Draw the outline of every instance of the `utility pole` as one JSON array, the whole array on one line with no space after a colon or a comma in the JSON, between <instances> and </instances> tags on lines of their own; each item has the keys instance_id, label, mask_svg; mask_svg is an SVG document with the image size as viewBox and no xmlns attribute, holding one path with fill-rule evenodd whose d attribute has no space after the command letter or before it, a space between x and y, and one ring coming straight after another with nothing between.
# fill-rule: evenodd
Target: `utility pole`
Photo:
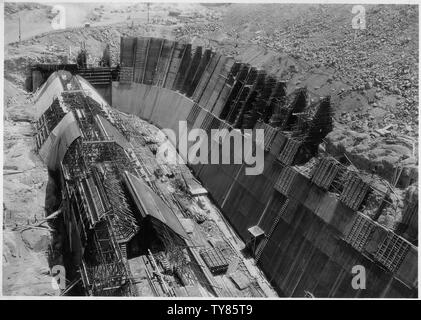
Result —
<instances>
[{"instance_id":1,"label":"utility pole","mask_svg":"<svg viewBox=\"0 0 421 320\"><path fill-rule=\"evenodd\" d=\"M19 42L21 42L21 19L19 15Z\"/></svg>"},{"instance_id":2,"label":"utility pole","mask_svg":"<svg viewBox=\"0 0 421 320\"><path fill-rule=\"evenodd\" d=\"M149 14L150 4L148 1L147 6L147 24L149 24Z\"/></svg>"}]
</instances>

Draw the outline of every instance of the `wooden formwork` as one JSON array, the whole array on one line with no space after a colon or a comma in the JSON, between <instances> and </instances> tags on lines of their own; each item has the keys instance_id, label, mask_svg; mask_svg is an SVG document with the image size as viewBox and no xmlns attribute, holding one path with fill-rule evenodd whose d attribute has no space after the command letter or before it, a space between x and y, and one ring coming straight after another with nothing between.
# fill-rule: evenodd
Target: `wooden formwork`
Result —
<instances>
[{"instance_id":1,"label":"wooden formwork","mask_svg":"<svg viewBox=\"0 0 421 320\"><path fill-rule=\"evenodd\" d=\"M328 190L335 179L340 170L337 162L332 159L322 158L317 165L311 177L311 181L323 189Z\"/></svg>"},{"instance_id":2,"label":"wooden formwork","mask_svg":"<svg viewBox=\"0 0 421 320\"><path fill-rule=\"evenodd\" d=\"M291 138L289 138L280 153L278 159L280 162L286 165L291 165L294 163L294 159L298 152L300 147L301 147L301 142Z\"/></svg>"},{"instance_id":3,"label":"wooden formwork","mask_svg":"<svg viewBox=\"0 0 421 320\"><path fill-rule=\"evenodd\" d=\"M361 205L370 189L370 186L366 183L360 178L353 173L349 172L347 178L345 182L344 188L340 197L340 199L343 203L349 207L354 210L359 210L360 205Z\"/></svg>"}]
</instances>

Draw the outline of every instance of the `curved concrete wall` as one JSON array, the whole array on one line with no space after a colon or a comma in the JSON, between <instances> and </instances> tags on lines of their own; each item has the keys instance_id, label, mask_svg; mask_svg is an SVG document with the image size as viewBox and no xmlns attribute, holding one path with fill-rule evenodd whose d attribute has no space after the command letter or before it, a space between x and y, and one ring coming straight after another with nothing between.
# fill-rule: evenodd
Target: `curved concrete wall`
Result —
<instances>
[{"instance_id":1,"label":"curved concrete wall","mask_svg":"<svg viewBox=\"0 0 421 320\"><path fill-rule=\"evenodd\" d=\"M41 116L51 105L54 99L60 95L64 90L61 80L59 78L58 73L53 73L47 80L41 88L38 93L35 99L35 106L36 114L37 118Z\"/></svg>"},{"instance_id":2,"label":"curved concrete wall","mask_svg":"<svg viewBox=\"0 0 421 320\"><path fill-rule=\"evenodd\" d=\"M273 188L284 166L276 161L276 154L280 151L284 138L280 133L275 140L270 151L265 153L265 168L262 175L254 176L244 175L244 165L197 165L192 167L195 173L220 207L226 217L245 241L251 239L247 229L258 224L268 235L273 226L285 198L289 199L289 204L272 231L271 237L262 251L259 264L283 295L302 297L305 291L309 291L318 297L405 297L414 295L417 277L416 262L417 251L413 246L397 271L393 274L379 266L367 256L352 247L344 240L360 214L343 205L336 197L323 191L298 172L287 194L283 195ZM163 88L134 83L130 85L113 83L112 94L114 107L121 111L138 116L162 128L178 129L178 121L187 119L196 103L180 93ZM351 270L354 265L364 265L367 271L367 290L354 290L351 285L352 275ZM189 128L201 126L200 120L189 124ZM377 224L379 230L387 231ZM377 239L378 246L382 239ZM212 145L218 143L211 140ZM200 112L206 112L202 107Z\"/></svg>"},{"instance_id":3,"label":"curved concrete wall","mask_svg":"<svg viewBox=\"0 0 421 320\"><path fill-rule=\"evenodd\" d=\"M276 131L271 143L265 147L265 161L264 172L257 176L245 176L245 166L240 164L202 165L191 166L195 174L208 190L227 218L245 241L252 240L248 228L257 226L265 232L266 238L260 242L255 251L259 264L282 295L302 297L308 291L319 297L409 297L417 295L417 249L406 241L345 204L335 195L325 191L294 167L276 159L290 140L284 132ZM127 51L122 58L124 81L112 83L113 106L121 111L139 116L161 128L169 128L177 132L179 120L187 120L188 128L200 128L207 130L230 125L218 118L225 107L231 108L235 105L245 106L250 95L241 94L247 86L247 77L238 85L235 75L240 73L231 60L216 54L211 57L190 98L181 92L175 90L176 84L166 86L166 79L178 68L175 80L180 79L193 66L187 67L192 60L186 62L178 43L172 46L172 52L178 51L175 61L176 67L172 66L174 59L166 57L166 68L158 68L153 70L167 70L164 76L148 74L149 79L164 79L158 85L133 82L129 75L145 73L134 61L144 61L148 59L148 48L126 49ZM356 265L365 266L367 283L365 291L352 288L352 268ZM217 142L211 139L209 144L220 148ZM273 130L263 124L255 124L264 126L265 133ZM397 252L392 248L396 243L401 244ZM365 232L361 225L368 225L370 232ZM148 41L144 40L136 42L147 46ZM147 56L142 59L138 56L142 52ZM386 257L384 250L390 250L390 254ZM232 92L238 89L237 99Z\"/></svg>"},{"instance_id":4,"label":"curved concrete wall","mask_svg":"<svg viewBox=\"0 0 421 320\"><path fill-rule=\"evenodd\" d=\"M86 80L81 76L80 75L76 75L75 77L83 90L84 90L85 94L88 95L102 106L107 106L108 104L107 102L99 92Z\"/></svg>"},{"instance_id":5,"label":"curved concrete wall","mask_svg":"<svg viewBox=\"0 0 421 320\"><path fill-rule=\"evenodd\" d=\"M135 83L129 84L123 84L116 82L112 82L112 88L113 106L123 112L136 115L141 118L147 120L160 128L166 128L174 130L178 137L179 129L179 121L185 120L195 103L178 92L172 91L168 89ZM176 144L175 140L170 142Z\"/></svg>"}]
</instances>

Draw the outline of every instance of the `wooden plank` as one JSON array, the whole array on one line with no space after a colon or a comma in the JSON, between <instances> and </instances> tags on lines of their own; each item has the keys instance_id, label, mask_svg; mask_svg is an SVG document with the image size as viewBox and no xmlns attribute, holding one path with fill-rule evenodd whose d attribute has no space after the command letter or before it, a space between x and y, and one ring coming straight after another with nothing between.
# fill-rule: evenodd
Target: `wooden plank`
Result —
<instances>
[{"instance_id":1,"label":"wooden plank","mask_svg":"<svg viewBox=\"0 0 421 320\"><path fill-rule=\"evenodd\" d=\"M174 85L174 84L180 64L186 48L186 45L176 42L171 59L171 61L164 85L165 88L172 89Z\"/></svg>"},{"instance_id":2,"label":"wooden plank","mask_svg":"<svg viewBox=\"0 0 421 320\"><path fill-rule=\"evenodd\" d=\"M145 63L147 52L147 48L149 40L148 38L143 37L141 38L137 38L136 47L135 61L134 74L134 81L138 83L140 83L145 67Z\"/></svg>"},{"instance_id":3,"label":"wooden plank","mask_svg":"<svg viewBox=\"0 0 421 320\"><path fill-rule=\"evenodd\" d=\"M206 106L209 99L212 94L220 73L227 60L227 57L223 56L221 56L216 67L215 67L214 71L211 76L204 92L199 102L199 103L202 107Z\"/></svg>"},{"instance_id":4,"label":"wooden plank","mask_svg":"<svg viewBox=\"0 0 421 320\"><path fill-rule=\"evenodd\" d=\"M148 57L149 53L150 39L149 39L147 43L146 50L144 66L141 79L140 82L140 83L144 83L144 80L147 67Z\"/></svg>"},{"instance_id":5,"label":"wooden plank","mask_svg":"<svg viewBox=\"0 0 421 320\"><path fill-rule=\"evenodd\" d=\"M199 101L208 83L221 56L220 54L216 53L211 58L207 65L205 70L196 88L192 96L192 99L197 102Z\"/></svg>"},{"instance_id":6,"label":"wooden plank","mask_svg":"<svg viewBox=\"0 0 421 320\"><path fill-rule=\"evenodd\" d=\"M145 71L143 81L144 84L151 85L153 84L154 74L155 74L159 56L162 44L162 39L152 38L149 42L148 52Z\"/></svg>"},{"instance_id":7,"label":"wooden plank","mask_svg":"<svg viewBox=\"0 0 421 320\"><path fill-rule=\"evenodd\" d=\"M204 53L193 77L193 79L188 90L186 94L189 97L191 97L204 73L205 69L209 62L211 57L212 53L210 49L206 49Z\"/></svg>"},{"instance_id":8,"label":"wooden plank","mask_svg":"<svg viewBox=\"0 0 421 320\"><path fill-rule=\"evenodd\" d=\"M183 82L181 86L180 90L188 96L188 93L195 73L198 68L199 65L202 58L202 47L198 46L196 49L192 59L191 59L188 67L185 73Z\"/></svg>"},{"instance_id":9,"label":"wooden plank","mask_svg":"<svg viewBox=\"0 0 421 320\"><path fill-rule=\"evenodd\" d=\"M212 94L210 97L206 108L212 112L216 103L221 95L222 92L232 66L234 63L234 59L230 58L227 58L226 62L223 67L220 73L218 76L217 82L215 86Z\"/></svg>"},{"instance_id":10,"label":"wooden plank","mask_svg":"<svg viewBox=\"0 0 421 320\"><path fill-rule=\"evenodd\" d=\"M155 71L153 77L152 84L155 85L157 84L159 76L159 70L157 69L162 69L158 67L160 67L160 65L164 65L164 63L161 59L162 54L165 41L165 39L164 38L161 42L161 44L159 52L156 66Z\"/></svg>"},{"instance_id":11,"label":"wooden plank","mask_svg":"<svg viewBox=\"0 0 421 320\"><path fill-rule=\"evenodd\" d=\"M162 81L157 85L164 87L168 74L171 64L173 55L174 53L175 48L178 43L176 42L172 42L171 46L171 50L169 55L168 58L164 73L163 72L163 77Z\"/></svg>"},{"instance_id":12,"label":"wooden plank","mask_svg":"<svg viewBox=\"0 0 421 320\"><path fill-rule=\"evenodd\" d=\"M134 49L136 38L128 37L121 38L120 60L121 66L128 67L132 67L134 64Z\"/></svg>"},{"instance_id":13,"label":"wooden plank","mask_svg":"<svg viewBox=\"0 0 421 320\"><path fill-rule=\"evenodd\" d=\"M187 44L184 49L176 74L174 82L172 89L175 90L181 90L184 79L186 72L187 69L190 64L191 58L191 44Z\"/></svg>"},{"instance_id":14,"label":"wooden plank","mask_svg":"<svg viewBox=\"0 0 421 320\"><path fill-rule=\"evenodd\" d=\"M162 48L158 65L157 67L158 67L156 74L156 79L154 80L154 84L161 87L165 80L166 75L170 63L170 59L172 55L174 44L174 42L166 39L163 42Z\"/></svg>"}]
</instances>

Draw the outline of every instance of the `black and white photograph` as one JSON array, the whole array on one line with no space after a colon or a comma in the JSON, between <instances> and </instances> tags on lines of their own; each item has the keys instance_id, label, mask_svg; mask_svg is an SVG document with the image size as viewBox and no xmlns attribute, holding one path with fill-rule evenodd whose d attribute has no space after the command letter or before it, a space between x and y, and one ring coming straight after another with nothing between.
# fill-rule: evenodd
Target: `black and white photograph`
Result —
<instances>
[{"instance_id":1,"label":"black and white photograph","mask_svg":"<svg viewBox=\"0 0 421 320\"><path fill-rule=\"evenodd\" d=\"M164 311L167 316L252 315L255 300L418 299L418 226L419 6L417 2L392 3L316 2L219 2L59 1L19 2L5 1L2 7L2 68L2 164L1 299L89 299L107 297L114 299L164 298L176 303ZM197 299L213 300L213 308L176 306ZM217 304L220 298L233 299L233 304Z\"/></svg>"}]
</instances>

